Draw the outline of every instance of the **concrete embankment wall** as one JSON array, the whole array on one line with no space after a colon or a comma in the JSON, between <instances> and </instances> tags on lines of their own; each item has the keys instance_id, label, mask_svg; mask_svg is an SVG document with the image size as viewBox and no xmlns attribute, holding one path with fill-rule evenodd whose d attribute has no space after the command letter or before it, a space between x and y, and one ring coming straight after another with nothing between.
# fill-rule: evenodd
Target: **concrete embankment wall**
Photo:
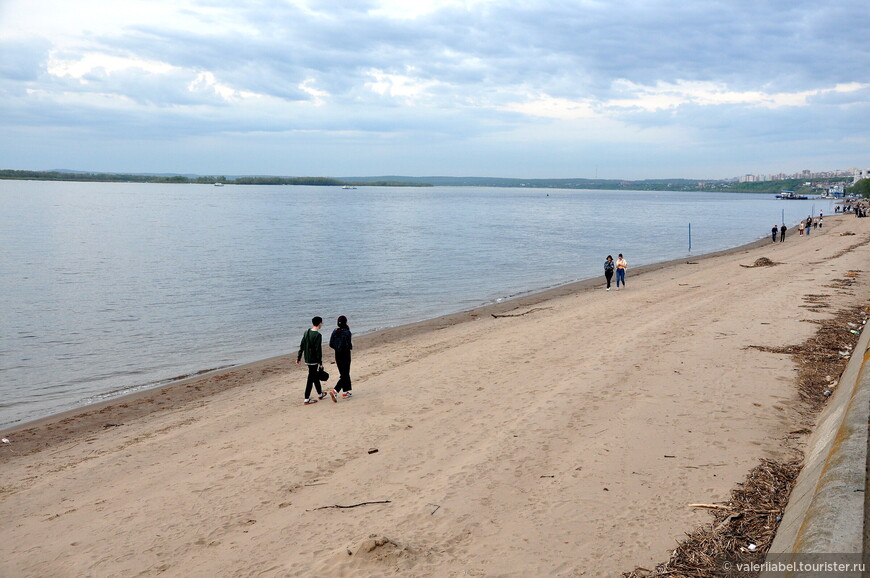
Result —
<instances>
[{"instance_id":1,"label":"concrete embankment wall","mask_svg":"<svg viewBox=\"0 0 870 578\"><path fill-rule=\"evenodd\" d=\"M864 553L865 525L865 499L867 487L868 423L870 410L870 331L865 328L831 398L819 417L816 428L809 438L804 466L794 487L766 561L780 563L813 559L831 559L833 554L853 554L859 557ZM796 571L765 573L760 576L795 576L818 575ZM852 561L856 556L840 557Z\"/></svg>"}]
</instances>

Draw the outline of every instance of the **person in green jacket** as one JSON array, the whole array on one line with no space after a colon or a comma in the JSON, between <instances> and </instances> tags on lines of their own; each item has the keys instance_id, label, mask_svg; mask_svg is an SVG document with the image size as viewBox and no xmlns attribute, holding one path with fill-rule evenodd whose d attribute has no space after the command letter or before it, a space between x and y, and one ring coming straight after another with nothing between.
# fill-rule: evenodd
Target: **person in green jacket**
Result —
<instances>
[{"instance_id":1,"label":"person in green jacket","mask_svg":"<svg viewBox=\"0 0 870 578\"><path fill-rule=\"evenodd\" d=\"M327 394L322 392L321 385L318 373L322 363L322 337L319 331L322 326L322 318L318 316L312 318L312 327L305 332L301 341L297 357L296 364L299 365L304 355L305 364L308 366L308 374L305 392L304 405L316 403L319 399L323 399ZM312 387L316 388L318 396L317 400L310 398Z\"/></svg>"}]
</instances>

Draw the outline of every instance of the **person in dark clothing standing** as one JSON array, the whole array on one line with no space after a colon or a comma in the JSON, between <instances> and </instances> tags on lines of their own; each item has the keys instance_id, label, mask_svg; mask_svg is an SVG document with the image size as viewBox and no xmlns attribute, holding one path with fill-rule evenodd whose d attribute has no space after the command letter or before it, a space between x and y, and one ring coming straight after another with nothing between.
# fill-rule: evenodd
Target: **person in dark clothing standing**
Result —
<instances>
[{"instance_id":1,"label":"person in dark clothing standing","mask_svg":"<svg viewBox=\"0 0 870 578\"><path fill-rule=\"evenodd\" d=\"M614 271L615 264L614 264L612 256L608 255L604 263L604 272L606 280L606 289L608 292L611 288L611 281Z\"/></svg>"},{"instance_id":2,"label":"person in dark clothing standing","mask_svg":"<svg viewBox=\"0 0 870 578\"><path fill-rule=\"evenodd\" d=\"M327 394L322 392L319 374L319 370L322 366L322 337L319 331L322 326L322 318L316 315L312 320L312 327L306 331L302 338L296 362L298 366L304 355L305 364L308 366L308 375L306 384L304 404L311 404L316 403L319 399L323 399ZM318 399L312 399L310 396L312 387L316 388Z\"/></svg>"},{"instance_id":3,"label":"person in dark clothing standing","mask_svg":"<svg viewBox=\"0 0 870 578\"><path fill-rule=\"evenodd\" d=\"M342 390L345 392L341 394L341 398L348 399L352 397L352 386L350 373L352 342L352 334L349 328L346 317L343 315L338 317L337 322L337 326L333 331L330 339L329 346L335 350L335 360L340 376L335 388L330 391L330 396L333 402L337 402L337 397Z\"/></svg>"},{"instance_id":4,"label":"person in dark clothing standing","mask_svg":"<svg viewBox=\"0 0 870 578\"><path fill-rule=\"evenodd\" d=\"M771 230L772 241L775 242L777 241L778 226L774 225Z\"/></svg>"},{"instance_id":5,"label":"person in dark clothing standing","mask_svg":"<svg viewBox=\"0 0 870 578\"><path fill-rule=\"evenodd\" d=\"M785 224L783 223L780 228L780 242L784 242L786 234L787 228Z\"/></svg>"}]
</instances>

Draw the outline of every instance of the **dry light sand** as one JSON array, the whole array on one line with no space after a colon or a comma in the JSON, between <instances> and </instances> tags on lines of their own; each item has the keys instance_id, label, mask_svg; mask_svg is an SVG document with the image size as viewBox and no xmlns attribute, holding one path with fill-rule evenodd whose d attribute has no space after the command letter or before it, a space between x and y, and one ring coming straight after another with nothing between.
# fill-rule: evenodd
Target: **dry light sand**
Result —
<instances>
[{"instance_id":1,"label":"dry light sand","mask_svg":"<svg viewBox=\"0 0 870 578\"><path fill-rule=\"evenodd\" d=\"M860 272L849 291L824 286L866 266L870 257L870 219L828 217L823 231L806 239L791 231L785 243L761 243L725 254L628 272L628 290L604 292L602 280L357 339L353 369L355 399L302 406L305 372L285 357L216 373L4 432L12 443L0 445L0 576L611 576L666 560L675 540L709 519L709 513L688 508L687 503L721 501L762 457L783 458L795 455L793 430L807 425L799 409L792 359L746 347L800 344L817 326L804 320L823 319L842 306L868 302L868 273ZM829 294L830 313L808 311L803 296ZM762 256L781 263L773 267L744 268ZM345 509L322 507L388 501Z\"/></svg>"}]
</instances>

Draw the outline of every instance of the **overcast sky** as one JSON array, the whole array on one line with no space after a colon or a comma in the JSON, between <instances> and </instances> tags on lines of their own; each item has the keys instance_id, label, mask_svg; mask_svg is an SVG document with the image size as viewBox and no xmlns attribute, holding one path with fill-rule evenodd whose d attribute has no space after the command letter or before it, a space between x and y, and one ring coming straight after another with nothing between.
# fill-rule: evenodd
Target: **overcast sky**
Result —
<instances>
[{"instance_id":1,"label":"overcast sky","mask_svg":"<svg viewBox=\"0 0 870 578\"><path fill-rule=\"evenodd\" d=\"M456 176L648 178L724 178L745 174L870 167L870 12L864 0L721 0L356 0L210 0L192 1L0 0L0 168L305 176L444 175Z\"/></svg>"}]
</instances>

